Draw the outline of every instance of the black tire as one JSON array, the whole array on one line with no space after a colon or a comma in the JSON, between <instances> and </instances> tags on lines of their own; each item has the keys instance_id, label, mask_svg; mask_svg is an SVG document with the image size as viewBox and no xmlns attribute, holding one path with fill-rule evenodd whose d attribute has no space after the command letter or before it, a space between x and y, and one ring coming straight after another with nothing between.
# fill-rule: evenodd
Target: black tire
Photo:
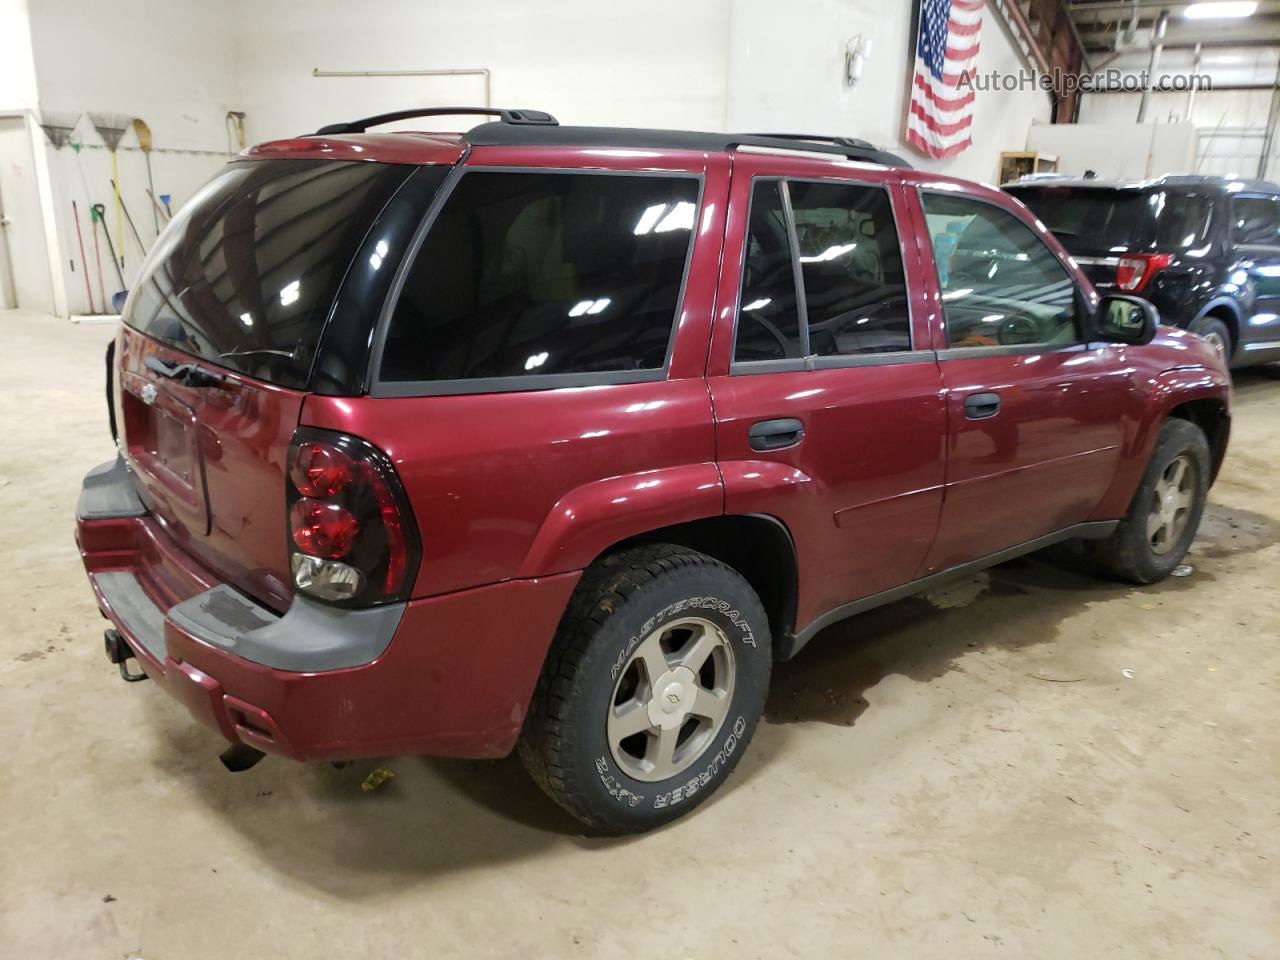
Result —
<instances>
[{"instance_id":1,"label":"black tire","mask_svg":"<svg viewBox=\"0 0 1280 960\"><path fill-rule=\"evenodd\" d=\"M1163 424L1150 461L1125 516L1114 533L1108 539L1086 543L1087 553L1104 572L1118 579L1140 585L1155 583L1167 577L1182 561L1196 534L1206 501L1211 467L1210 449L1204 434L1197 426L1186 420L1171 418ZM1194 470L1194 478L1187 483L1191 503L1179 533L1158 548L1152 544L1150 519L1157 497L1157 486L1180 457Z\"/></svg>"},{"instance_id":2,"label":"black tire","mask_svg":"<svg viewBox=\"0 0 1280 960\"><path fill-rule=\"evenodd\" d=\"M743 754L762 714L772 665L771 640L767 617L757 595L744 578L714 558L674 545L653 545L624 550L600 560L586 571L562 620L532 700L519 745L519 753L529 773L547 794L595 834L622 834L646 831L690 812L721 786ZM635 778L618 762L607 728L634 662L641 678L646 664L632 658L647 637L666 644L691 617L710 625L703 632L720 639L720 648L730 650L723 670L732 676L732 687L722 691L727 707L717 729L711 721L676 750L694 758L671 777L661 780ZM662 734L656 729L644 733L643 744Z\"/></svg>"},{"instance_id":3,"label":"black tire","mask_svg":"<svg viewBox=\"0 0 1280 960\"><path fill-rule=\"evenodd\" d=\"M1226 362L1230 363L1234 350L1234 342L1227 325L1221 320L1213 316L1204 316L1194 321L1189 325L1188 330L1210 341L1220 348Z\"/></svg>"}]
</instances>

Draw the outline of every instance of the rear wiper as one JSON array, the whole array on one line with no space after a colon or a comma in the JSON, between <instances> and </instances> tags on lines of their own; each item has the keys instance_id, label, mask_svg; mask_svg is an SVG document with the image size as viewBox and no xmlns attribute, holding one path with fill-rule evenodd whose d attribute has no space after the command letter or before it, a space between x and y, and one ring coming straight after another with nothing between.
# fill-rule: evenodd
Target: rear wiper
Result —
<instances>
[{"instance_id":1,"label":"rear wiper","mask_svg":"<svg viewBox=\"0 0 1280 960\"><path fill-rule=\"evenodd\" d=\"M193 363L168 363L153 355L148 355L144 361L144 365L153 372L167 378L191 387L212 386L223 382L223 376L204 369Z\"/></svg>"},{"instance_id":2,"label":"rear wiper","mask_svg":"<svg viewBox=\"0 0 1280 960\"><path fill-rule=\"evenodd\" d=\"M287 351L278 349L264 349L254 349L224 352L219 354L220 358L241 357L259 355L267 355L278 356L290 359L296 359L297 349Z\"/></svg>"}]
</instances>

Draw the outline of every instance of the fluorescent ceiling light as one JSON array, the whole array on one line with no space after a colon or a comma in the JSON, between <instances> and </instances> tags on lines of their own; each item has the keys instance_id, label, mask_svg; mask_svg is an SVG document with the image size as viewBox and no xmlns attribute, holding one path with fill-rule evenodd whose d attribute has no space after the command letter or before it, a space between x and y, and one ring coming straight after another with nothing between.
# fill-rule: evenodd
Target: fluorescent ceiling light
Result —
<instances>
[{"instance_id":1,"label":"fluorescent ceiling light","mask_svg":"<svg viewBox=\"0 0 1280 960\"><path fill-rule=\"evenodd\" d=\"M1193 3L1184 10L1183 17L1190 19L1244 18L1253 15L1258 5L1254 0L1231 0L1231 2L1203 2Z\"/></svg>"}]
</instances>

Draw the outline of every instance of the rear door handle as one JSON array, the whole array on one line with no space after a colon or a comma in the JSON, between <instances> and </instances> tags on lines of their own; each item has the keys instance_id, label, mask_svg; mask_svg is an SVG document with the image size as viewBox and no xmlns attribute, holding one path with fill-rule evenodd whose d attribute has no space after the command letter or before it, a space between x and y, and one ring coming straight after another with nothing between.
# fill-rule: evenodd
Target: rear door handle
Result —
<instances>
[{"instance_id":1,"label":"rear door handle","mask_svg":"<svg viewBox=\"0 0 1280 960\"><path fill-rule=\"evenodd\" d=\"M749 430L749 440L751 448L757 451L769 451L782 449L798 444L804 436L804 426L798 419L775 419L754 423Z\"/></svg>"},{"instance_id":2,"label":"rear door handle","mask_svg":"<svg viewBox=\"0 0 1280 960\"><path fill-rule=\"evenodd\" d=\"M998 414L1001 406L1001 399L999 393L988 392L970 395L964 399L965 418L976 420L991 418Z\"/></svg>"}]
</instances>

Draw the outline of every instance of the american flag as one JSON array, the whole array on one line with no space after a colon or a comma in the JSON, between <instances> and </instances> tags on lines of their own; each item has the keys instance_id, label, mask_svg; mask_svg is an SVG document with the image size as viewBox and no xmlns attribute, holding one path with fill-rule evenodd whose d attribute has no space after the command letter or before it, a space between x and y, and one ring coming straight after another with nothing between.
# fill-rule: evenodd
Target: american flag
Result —
<instances>
[{"instance_id":1,"label":"american flag","mask_svg":"<svg viewBox=\"0 0 1280 960\"><path fill-rule=\"evenodd\" d=\"M912 94L907 115L907 142L934 159L959 154L971 145L972 108L974 93L972 86L960 87L961 76L974 73L980 45L980 35L985 0L921 0Z\"/></svg>"}]
</instances>

